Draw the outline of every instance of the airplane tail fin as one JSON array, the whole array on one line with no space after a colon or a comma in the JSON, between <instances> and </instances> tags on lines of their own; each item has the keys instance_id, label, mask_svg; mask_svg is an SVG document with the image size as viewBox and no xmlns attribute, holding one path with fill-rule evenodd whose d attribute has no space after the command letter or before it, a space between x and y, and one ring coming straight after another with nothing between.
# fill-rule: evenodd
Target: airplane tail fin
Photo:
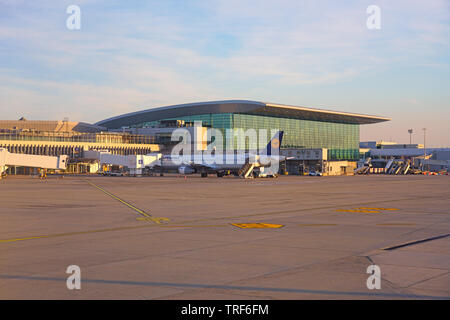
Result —
<instances>
[{"instance_id":1,"label":"airplane tail fin","mask_svg":"<svg viewBox=\"0 0 450 320\"><path fill-rule=\"evenodd\" d=\"M284 131L278 131L271 139L267 145L266 153L267 155L271 155L274 153L279 155Z\"/></svg>"}]
</instances>

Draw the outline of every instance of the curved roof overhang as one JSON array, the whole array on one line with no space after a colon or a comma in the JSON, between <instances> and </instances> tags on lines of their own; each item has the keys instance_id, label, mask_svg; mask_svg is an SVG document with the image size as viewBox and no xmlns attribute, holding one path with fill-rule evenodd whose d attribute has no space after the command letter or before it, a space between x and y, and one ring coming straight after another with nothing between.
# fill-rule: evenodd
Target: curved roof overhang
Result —
<instances>
[{"instance_id":1,"label":"curved roof overhang","mask_svg":"<svg viewBox=\"0 0 450 320\"><path fill-rule=\"evenodd\" d=\"M390 120L392 119L382 117L333 111L311 108L300 107L254 101L240 100L230 100L226 101L221 101L194 103L185 104L149 109L117 116L97 122L96 125L100 125L111 129L134 125L144 122L155 121L164 119L182 117L188 115L215 114L220 113L235 113L270 116L318 121L358 124L368 124L381 122Z\"/></svg>"}]
</instances>

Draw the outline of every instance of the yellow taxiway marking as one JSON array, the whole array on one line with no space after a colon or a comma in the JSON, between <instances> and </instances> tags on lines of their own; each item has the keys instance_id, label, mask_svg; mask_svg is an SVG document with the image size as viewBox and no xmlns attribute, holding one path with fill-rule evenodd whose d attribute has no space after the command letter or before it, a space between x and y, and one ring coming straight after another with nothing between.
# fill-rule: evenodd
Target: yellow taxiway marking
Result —
<instances>
[{"instance_id":1,"label":"yellow taxiway marking","mask_svg":"<svg viewBox=\"0 0 450 320\"><path fill-rule=\"evenodd\" d=\"M336 211L340 212L344 212L359 213L381 213L380 211L372 210L355 209L337 209Z\"/></svg>"},{"instance_id":2,"label":"yellow taxiway marking","mask_svg":"<svg viewBox=\"0 0 450 320\"><path fill-rule=\"evenodd\" d=\"M158 224L165 223L165 222L169 222L170 220L169 218L161 217L150 217L152 216L147 217L143 216L145 217L139 217L135 220L140 221L149 221L154 222Z\"/></svg>"},{"instance_id":3,"label":"yellow taxiway marking","mask_svg":"<svg viewBox=\"0 0 450 320\"><path fill-rule=\"evenodd\" d=\"M365 207L361 207L356 209L367 210L375 210L390 211L395 211L400 209L394 208L373 208Z\"/></svg>"},{"instance_id":4,"label":"yellow taxiway marking","mask_svg":"<svg viewBox=\"0 0 450 320\"><path fill-rule=\"evenodd\" d=\"M394 208L387 208L369 207L357 207L359 208L347 209L338 209L335 211L342 212L350 212L357 213L355 212L364 213L383 213L380 211L395 211L400 209Z\"/></svg>"},{"instance_id":5,"label":"yellow taxiway marking","mask_svg":"<svg viewBox=\"0 0 450 320\"><path fill-rule=\"evenodd\" d=\"M107 232L115 231L128 230L138 229L150 227L175 228L199 228L204 227L202 228L215 227L224 227L227 225L158 225L154 224L150 225L146 224L147 225L133 226L123 227L104 229L91 230L85 231L71 232L56 234L43 235L37 236L33 236L18 238L6 239L0 240L0 244L3 243L8 243L28 240L48 238L52 238L68 236L88 234Z\"/></svg>"},{"instance_id":6,"label":"yellow taxiway marking","mask_svg":"<svg viewBox=\"0 0 450 320\"><path fill-rule=\"evenodd\" d=\"M299 224L299 226L305 227L309 227L324 226L336 226L339 224Z\"/></svg>"},{"instance_id":7,"label":"yellow taxiway marking","mask_svg":"<svg viewBox=\"0 0 450 320\"><path fill-rule=\"evenodd\" d=\"M138 218L135 220L142 221L150 221L159 224L170 221L170 219L169 218L161 217L153 217L147 213L142 210L123 200L106 190L88 180L86 180L87 183L101 191L109 196L125 205L133 210L139 214L143 216Z\"/></svg>"},{"instance_id":8,"label":"yellow taxiway marking","mask_svg":"<svg viewBox=\"0 0 450 320\"><path fill-rule=\"evenodd\" d=\"M245 229L248 228L280 228L284 226L284 225L275 224L261 223L231 223L231 225L241 228Z\"/></svg>"},{"instance_id":9,"label":"yellow taxiway marking","mask_svg":"<svg viewBox=\"0 0 450 320\"><path fill-rule=\"evenodd\" d=\"M158 227L165 228L208 228L221 227L225 227L228 225L183 225L162 225Z\"/></svg>"},{"instance_id":10,"label":"yellow taxiway marking","mask_svg":"<svg viewBox=\"0 0 450 320\"><path fill-rule=\"evenodd\" d=\"M383 223L379 224L376 225L380 226L413 226L417 224L414 223Z\"/></svg>"}]
</instances>

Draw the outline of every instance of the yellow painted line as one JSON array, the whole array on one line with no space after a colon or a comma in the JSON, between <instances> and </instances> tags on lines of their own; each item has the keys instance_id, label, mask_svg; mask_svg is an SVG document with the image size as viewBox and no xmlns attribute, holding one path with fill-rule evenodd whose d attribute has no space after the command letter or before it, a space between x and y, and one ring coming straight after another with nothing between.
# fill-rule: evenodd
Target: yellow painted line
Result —
<instances>
[{"instance_id":1,"label":"yellow painted line","mask_svg":"<svg viewBox=\"0 0 450 320\"><path fill-rule=\"evenodd\" d=\"M299 226L308 227L324 226L336 226L339 224L299 224Z\"/></svg>"},{"instance_id":2,"label":"yellow painted line","mask_svg":"<svg viewBox=\"0 0 450 320\"><path fill-rule=\"evenodd\" d=\"M383 224L378 224L376 225L383 226L413 226L417 224L413 223L381 223Z\"/></svg>"},{"instance_id":3,"label":"yellow painted line","mask_svg":"<svg viewBox=\"0 0 450 320\"><path fill-rule=\"evenodd\" d=\"M153 217L142 210L123 200L106 190L88 180L86 180L87 183L106 194L116 200L120 202L133 210L143 216L136 219L136 220L141 221L148 221L153 222L158 224L170 221L170 219L169 218L161 217Z\"/></svg>"},{"instance_id":4,"label":"yellow painted line","mask_svg":"<svg viewBox=\"0 0 450 320\"><path fill-rule=\"evenodd\" d=\"M50 236L32 236L34 237L20 238L10 239L0 240L0 243L14 242L18 241L22 241L36 239L52 237Z\"/></svg>"},{"instance_id":5,"label":"yellow painted line","mask_svg":"<svg viewBox=\"0 0 450 320\"><path fill-rule=\"evenodd\" d=\"M18 238L6 239L0 240L0 244L3 243L8 243L28 240L48 238L53 238L69 236L78 235L98 233L117 231L129 230L145 228L150 227L177 228L193 228L202 227L206 228L215 227L224 227L227 225L157 225L153 224L151 225L147 224L145 225L135 226L121 227L105 229L90 230L86 231L71 232L56 234L43 235L37 236L33 236Z\"/></svg>"},{"instance_id":6,"label":"yellow painted line","mask_svg":"<svg viewBox=\"0 0 450 320\"><path fill-rule=\"evenodd\" d=\"M355 209L339 209L335 210L338 212L342 212L359 213L382 213L379 211L371 210Z\"/></svg>"},{"instance_id":7,"label":"yellow painted line","mask_svg":"<svg viewBox=\"0 0 450 320\"><path fill-rule=\"evenodd\" d=\"M88 234L93 233L97 233L122 230L134 229L151 226L157 226L155 225L144 225L146 226L125 227L117 228L103 229L84 231L55 234L36 236L34 236L19 238L8 239L0 240L0 243L4 243L22 241L35 239L50 238L69 236L76 235Z\"/></svg>"},{"instance_id":8,"label":"yellow painted line","mask_svg":"<svg viewBox=\"0 0 450 320\"><path fill-rule=\"evenodd\" d=\"M284 225L275 224L261 223L231 223L231 225L241 228L245 229L250 228L280 228L284 226Z\"/></svg>"},{"instance_id":9,"label":"yellow painted line","mask_svg":"<svg viewBox=\"0 0 450 320\"><path fill-rule=\"evenodd\" d=\"M400 209L394 208L373 208L365 207L361 207L356 209L367 210L376 210L391 211L395 211Z\"/></svg>"},{"instance_id":10,"label":"yellow painted line","mask_svg":"<svg viewBox=\"0 0 450 320\"><path fill-rule=\"evenodd\" d=\"M225 227L228 225L162 225L158 227L165 228L210 228L221 227Z\"/></svg>"},{"instance_id":11,"label":"yellow painted line","mask_svg":"<svg viewBox=\"0 0 450 320\"><path fill-rule=\"evenodd\" d=\"M89 184L96 188L100 190L111 197L125 205L134 210L145 217L150 217L150 215L149 215L143 211L137 208L131 204L123 200L111 193L106 190L87 180L86 180Z\"/></svg>"},{"instance_id":12,"label":"yellow painted line","mask_svg":"<svg viewBox=\"0 0 450 320\"><path fill-rule=\"evenodd\" d=\"M159 224L167 222L171 221L170 220L169 218L161 217L153 217L149 216L151 217L139 217L135 220L140 221L150 221Z\"/></svg>"}]
</instances>

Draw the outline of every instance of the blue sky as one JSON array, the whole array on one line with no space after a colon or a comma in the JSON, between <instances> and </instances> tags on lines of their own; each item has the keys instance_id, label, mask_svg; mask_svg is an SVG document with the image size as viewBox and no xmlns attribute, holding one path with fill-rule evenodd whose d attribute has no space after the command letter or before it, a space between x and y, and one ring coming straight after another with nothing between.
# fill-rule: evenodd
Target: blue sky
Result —
<instances>
[{"instance_id":1,"label":"blue sky","mask_svg":"<svg viewBox=\"0 0 450 320\"><path fill-rule=\"evenodd\" d=\"M421 128L427 127L427 145L437 147L450 145L450 0L347 1L228 0L194 1L102 1L45 1L0 0L0 103L3 119L17 119L22 116L31 119L61 119L68 116L70 120L93 122L112 116L141 109L188 102L230 99L247 99L392 117L392 122L361 127L361 140L382 140L409 141L408 128L415 129L414 142L423 142ZM66 29L66 8L73 3L81 8L81 30ZM366 8L373 3L381 8L381 30L368 30Z\"/></svg>"}]
</instances>

